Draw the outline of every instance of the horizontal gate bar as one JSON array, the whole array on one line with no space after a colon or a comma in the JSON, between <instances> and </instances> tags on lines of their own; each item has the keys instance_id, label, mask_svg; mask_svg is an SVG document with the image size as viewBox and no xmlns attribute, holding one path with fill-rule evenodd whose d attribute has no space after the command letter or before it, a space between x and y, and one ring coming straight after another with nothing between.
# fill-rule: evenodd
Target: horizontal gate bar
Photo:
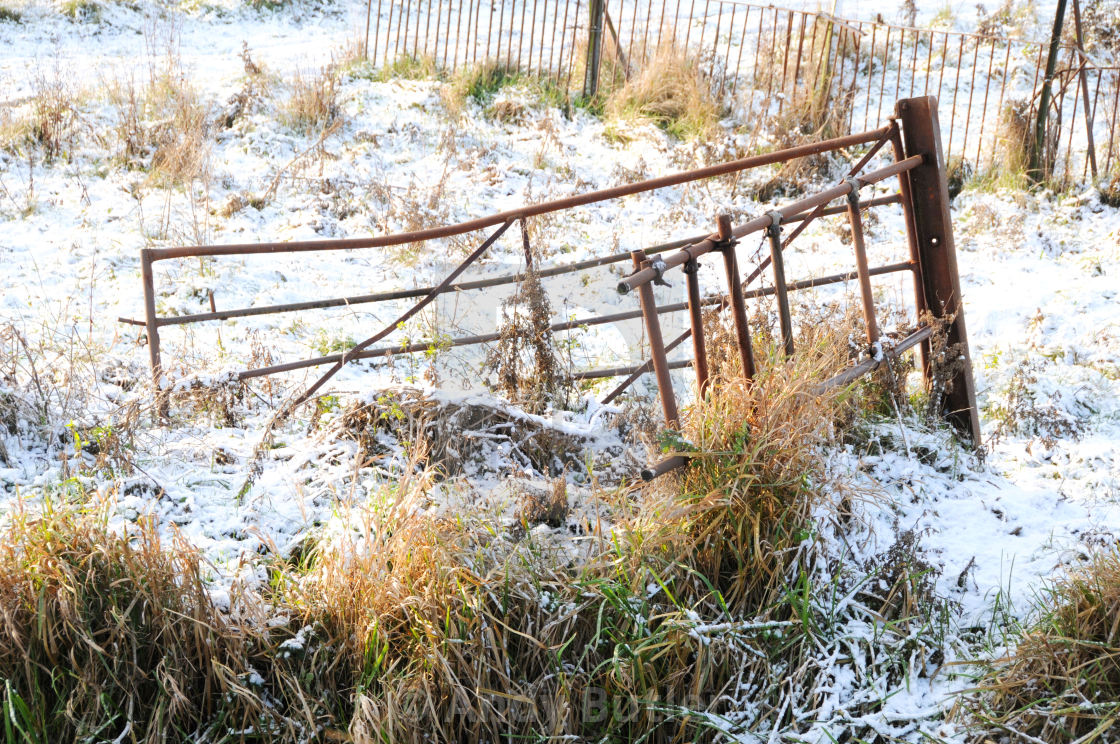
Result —
<instances>
[{"instance_id":1,"label":"horizontal gate bar","mask_svg":"<svg viewBox=\"0 0 1120 744\"><path fill-rule=\"evenodd\" d=\"M305 310L330 308L422 297L427 295L434 287L433 286L378 293L295 303L289 303L178 316L169 316L157 319L157 326L165 326ZM630 258L629 251L604 257L542 269L535 273L540 279L621 262ZM446 288L445 293L488 288L515 283L523 279L524 274L513 274L452 284ZM683 247L703 239L704 234L656 245L646 249L646 254L656 254ZM127 318L118 318L119 322L136 325L145 325L144 321Z\"/></svg>"},{"instance_id":2,"label":"horizontal gate bar","mask_svg":"<svg viewBox=\"0 0 1120 744\"><path fill-rule=\"evenodd\" d=\"M843 183L749 221L733 229L733 238L739 238L767 228L774 224L777 214L783 223L794 216L854 192L858 189L914 169L925 161L923 155L915 155L861 176L855 176ZM660 267L640 270L618 282L618 293L625 294L644 284L652 281L668 270L715 250L720 240L714 233L707 238L661 260Z\"/></svg>"},{"instance_id":3,"label":"horizontal gate bar","mask_svg":"<svg viewBox=\"0 0 1120 744\"><path fill-rule=\"evenodd\" d=\"M869 358L820 384L817 389L818 394L831 388L847 384L880 366L884 360L896 358L909 349L928 338L932 335L933 330L931 326L922 326L891 347L883 350L881 359Z\"/></svg>"},{"instance_id":4,"label":"horizontal gate bar","mask_svg":"<svg viewBox=\"0 0 1120 744\"><path fill-rule=\"evenodd\" d=\"M502 334L495 332L456 338L444 342L424 341L406 345L369 349L346 357L350 359L363 359L387 357L399 354L423 353L435 348L450 348L496 342ZM237 374L237 380L243 380L317 366L336 363L342 359L344 352L310 359L300 360L243 371ZM584 326L592 326L641 318L641 310L632 310L601 316L557 322L549 326L549 331L554 332L571 330ZM791 291L835 284L856 278L856 271L850 271L818 278L789 283L786 288ZM913 269L914 265L908 261L873 268L869 270L870 277ZM659 306L658 313L663 314L687 310L687 303L675 303ZM745 298L752 299L773 294L774 288L760 288L743 293ZM726 296L715 296L702 299L701 304L705 306L718 305L726 301ZM644 367L638 365L618 374L632 374ZM598 377L617 376L603 374Z\"/></svg>"},{"instance_id":5,"label":"horizontal gate bar","mask_svg":"<svg viewBox=\"0 0 1120 744\"><path fill-rule=\"evenodd\" d=\"M159 327L287 312L347 306L422 297L431 291L432 287L418 288L322 300L264 306L158 318L156 322ZM631 258L628 251L601 258L542 269L537 272L538 278L544 278L619 263ZM524 278L521 273L459 283L449 286L446 291L465 291L492 287L515 283ZM691 245L704 239L706 235L697 235L661 244L644 249L648 256ZM901 197L897 194L861 201L861 208L867 208L900 203ZM847 207L837 206L822 210L821 217L844 213ZM117 322L144 327L146 321L120 317ZM804 220L808 215L796 215L786 222Z\"/></svg>"},{"instance_id":6,"label":"horizontal gate bar","mask_svg":"<svg viewBox=\"0 0 1120 744\"><path fill-rule=\"evenodd\" d=\"M881 128L835 138L674 174L526 206L456 224L378 237L184 247L150 249L151 261L200 256L222 256L354 249L392 246L454 236L498 225L507 222L713 177L876 141L889 136L891 129L889 125Z\"/></svg>"},{"instance_id":7,"label":"horizontal gate bar","mask_svg":"<svg viewBox=\"0 0 1120 744\"><path fill-rule=\"evenodd\" d=\"M604 368L600 368L572 373L572 379L576 380L597 379L615 377L632 374L640 369L642 365L635 366ZM689 367L693 365L693 360L689 359L668 362L668 369L681 369Z\"/></svg>"}]
</instances>

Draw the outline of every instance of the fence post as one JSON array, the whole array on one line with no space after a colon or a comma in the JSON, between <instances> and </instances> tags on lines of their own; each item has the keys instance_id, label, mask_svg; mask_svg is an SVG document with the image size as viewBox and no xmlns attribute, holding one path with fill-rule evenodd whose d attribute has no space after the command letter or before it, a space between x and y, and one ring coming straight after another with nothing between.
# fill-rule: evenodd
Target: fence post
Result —
<instances>
[{"instance_id":1,"label":"fence post","mask_svg":"<svg viewBox=\"0 0 1120 744\"><path fill-rule=\"evenodd\" d=\"M1058 58L1066 0L1057 0L1057 5L1054 23L1048 51L1044 78L1041 89L1033 139L1030 152L1030 160L1027 175L1036 182L1041 182L1045 177L1043 164L1045 152L1046 126L1051 98L1051 90Z\"/></svg>"},{"instance_id":2,"label":"fence post","mask_svg":"<svg viewBox=\"0 0 1120 744\"><path fill-rule=\"evenodd\" d=\"M925 299L925 290L920 269L920 257L913 211L914 200L910 186L910 172L899 174L899 188L907 235L907 240L912 269L916 315L920 317L928 311ZM899 123L895 118L890 136L894 160L898 162L906 158ZM923 377L929 380L930 344L928 338L919 344L919 356Z\"/></svg>"},{"instance_id":3,"label":"fence post","mask_svg":"<svg viewBox=\"0 0 1120 744\"><path fill-rule=\"evenodd\" d=\"M145 247L141 252L141 267L145 307L145 322L150 364L157 410L158 415L162 418L168 418L168 399L162 388L161 382L163 374L161 360L159 335L155 303L154 276L153 271L151 249Z\"/></svg>"},{"instance_id":4,"label":"fence post","mask_svg":"<svg viewBox=\"0 0 1120 744\"><path fill-rule=\"evenodd\" d=\"M924 155L924 163L910 171L910 189L920 272L926 305L936 318L954 317L948 329L947 348L957 354L960 363L949 366L952 376L946 383L941 414L977 446L982 442L976 403L975 388L967 337L950 213L944 154L942 149L936 97L928 96L900 100L896 106L896 116L902 121L905 152L907 156Z\"/></svg>"},{"instance_id":5,"label":"fence post","mask_svg":"<svg viewBox=\"0 0 1120 744\"><path fill-rule=\"evenodd\" d=\"M1084 52L1084 37L1080 14L1079 0L1073 0L1073 11L1075 26L1076 41L1081 62L1078 73L1082 90L1084 104L1083 115L1085 119L1087 142L1087 154L1094 183L1098 177L1098 172L1093 134L1093 116L1095 109L1091 104L1087 76L1085 67L1088 62ZM1098 70L1098 76L1102 73Z\"/></svg>"},{"instance_id":6,"label":"fence post","mask_svg":"<svg viewBox=\"0 0 1120 744\"><path fill-rule=\"evenodd\" d=\"M603 22L605 7L605 0L590 0L589 5L590 16L588 45L584 87L584 98L590 98L596 95L598 88L602 46L603 28Z\"/></svg>"},{"instance_id":7,"label":"fence post","mask_svg":"<svg viewBox=\"0 0 1120 744\"><path fill-rule=\"evenodd\" d=\"M771 264L774 276L775 297L778 305L780 327L785 355L790 358L794 353L794 346L791 313L788 298L787 286L785 276L783 250L781 238L781 213L773 210L770 214L773 223L766 230L771 256Z\"/></svg>"},{"instance_id":8,"label":"fence post","mask_svg":"<svg viewBox=\"0 0 1120 744\"><path fill-rule=\"evenodd\" d=\"M369 60L369 46L370 24L372 12L372 0L367 0L367 7L364 42L362 49L362 55L364 59Z\"/></svg>"}]
</instances>

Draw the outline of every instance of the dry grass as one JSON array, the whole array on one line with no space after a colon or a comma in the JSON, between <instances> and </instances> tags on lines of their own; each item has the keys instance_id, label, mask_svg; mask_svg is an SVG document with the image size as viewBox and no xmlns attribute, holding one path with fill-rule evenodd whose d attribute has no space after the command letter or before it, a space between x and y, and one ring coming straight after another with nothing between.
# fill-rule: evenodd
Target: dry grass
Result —
<instances>
[{"instance_id":1,"label":"dry grass","mask_svg":"<svg viewBox=\"0 0 1120 744\"><path fill-rule=\"evenodd\" d=\"M0 610L3 620L0 644L0 673L7 682L4 690L5 728L9 741L157 740L169 735L179 738L214 717L230 667L245 657L226 621L211 603L203 578L203 565L195 549L179 539L167 550L150 523L139 523L130 537L109 530L105 516L82 516L72 509L55 509L49 502L34 514L21 509L10 516L0 541Z\"/></svg>"},{"instance_id":2,"label":"dry grass","mask_svg":"<svg viewBox=\"0 0 1120 744\"><path fill-rule=\"evenodd\" d=\"M833 322L810 326L798 337L798 353L788 360L764 328L755 327L757 375L753 381L743 377L732 333L724 323L713 336L709 347L726 351L709 359L714 378L708 394L694 404L685 416L679 444L674 448L694 458L682 476L664 481L656 514L675 508L687 527L682 531L690 564L707 576L736 610L750 612L771 603L787 569L790 553L805 537L802 531L819 500L827 491L816 448L833 434L832 427L844 390L818 394L816 386L848 362L847 326Z\"/></svg>"},{"instance_id":3,"label":"dry grass","mask_svg":"<svg viewBox=\"0 0 1120 744\"><path fill-rule=\"evenodd\" d=\"M485 369L493 379L488 383L490 387L531 413L544 413L549 407L564 408L572 397L573 386L564 369L550 328L552 320L551 305L536 273L529 267L525 272L514 294L502 303L501 337L488 353ZM528 246L528 233L523 233Z\"/></svg>"},{"instance_id":4,"label":"dry grass","mask_svg":"<svg viewBox=\"0 0 1120 744\"><path fill-rule=\"evenodd\" d=\"M701 74L696 60L670 40L657 48L651 59L627 82L609 94L605 106L605 112L616 128L637 123L653 123L679 139L709 139L717 129L720 116L720 108L711 92L709 83Z\"/></svg>"},{"instance_id":5,"label":"dry grass","mask_svg":"<svg viewBox=\"0 0 1120 744\"><path fill-rule=\"evenodd\" d=\"M459 403L442 401L413 388L383 391L373 402L351 405L341 412L335 431L337 436L357 441L364 457L375 460L392 455L381 435L387 435L401 442L425 442L423 462L428 468L447 476L456 476L490 467L496 446L505 449L504 459L515 462L527 471L550 475L582 466L589 443L577 435L564 432L506 406L477 401Z\"/></svg>"},{"instance_id":6,"label":"dry grass","mask_svg":"<svg viewBox=\"0 0 1120 744\"><path fill-rule=\"evenodd\" d=\"M291 94L282 107L282 117L285 123L309 136L316 132L326 129L341 116L341 107L339 99L339 83L337 70L331 65L314 74L297 69L289 85Z\"/></svg>"},{"instance_id":7,"label":"dry grass","mask_svg":"<svg viewBox=\"0 0 1120 744\"><path fill-rule=\"evenodd\" d=\"M109 100L116 119L114 128L118 145L118 157L128 168L147 171L151 182L161 186L186 184L205 176L209 169L210 145L209 139L210 110L199 92L189 81L181 69L177 57L169 56L164 64L151 66L147 80L141 88L133 78L116 81L107 86Z\"/></svg>"},{"instance_id":8,"label":"dry grass","mask_svg":"<svg viewBox=\"0 0 1120 744\"><path fill-rule=\"evenodd\" d=\"M847 133L847 124L856 92L853 82L842 88L839 72L841 60L849 71L854 64L854 46L849 38L839 37L837 28L824 17L814 19L815 27L806 27L803 47L795 36L788 40L791 46L787 50L785 35L765 40L758 56L758 67L753 73L752 85L745 87L738 96L754 107L744 128L763 151L778 150ZM831 173L837 155L828 153L788 161L774 168L772 176L754 191L753 197L760 201L769 201L778 196L797 194L820 175ZM794 59L802 57L800 72L796 77ZM831 52L833 45L839 45L839 52ZM832 64L821 64L822 58L830 60Z\"/></svg>"},{"instance_id":9,"label":"dry grass","mask_svg":"<svg viewBox=\"0 0 1120 744\"><path fill-rule=\"evenodd\" d=\"M818 17L813 20L817 27L805 29L805 42L800 45L795 37L789 41L794 46L787 50L784 37L768 40L759 55L759 68L754 71L753 90L782 94L777 112L757 119L756 126L768 129L772 135L783 139L782 146L838 135L844 133L852 101L852 90L839 90L838 81L839 54L831 51L833 45L839 45L843 55L855 56L851 41L838 37L839 31L826 17ZM793 68L795 55L804 59L796 80ZM831 60L832 64L820 64L822 59ZM763 98L763 106L774 105ZM748 90L741 95L752 96Z\"/></svg>"},{"instance_id":10,"label":"dry grass","mask_svg":"<svg viewBox=\"0 0 1120 744\"><path fill-rule=\"evenodd\" d=\"M976 719L979 732L974 740L978 742L1009 735L1013 741L1076 741L1080 744L1115 741L1120 730L1120 554L1115 545L1094 556L1085 566L1071 571L1042 598L1044 613L1038 624L1024 634L1012 657L994 662L980 682L977 695L971 700L971 712Z\"/></svg>"},{"instance_id":11,"label":"dry grass","mask_svg":"<svg viewBox=\"0 0 1120 744\"><path fill-rule=\"evenodd\" d=\"M1033 123L1030 119L1031 108L1028 100L1013 100L1006 103L1000 115L995 134L995 146L990 162L974 176L964 171L964 164L957 161L953 163L949 175L951 181L950 194L954 197L961 189L967 179L969 187L985 189L1007 188L1012 189L1025 189L1029 184L1026 174L1033 142Z\"/></svg>"},{"instance_id":12,"label":"dry grass","mask_svg":"<svg viewBox=\"0 0 1120 744\"><path fill-rule=\"evenodd\" d=\"M77 105L82 95L57 65L52 68L36 70L32 78L32 94L26 104L6 104L0 112L0 148L9 152L24 154L30 148L41 153L42 159L47 165L59 158L67 158L75 142L81 122Z\"/></svg>"},{"instance_id":13,"label":"dry grass","mask_svg":"<svg viewBox=\"0 0 1120 744\"><path fill-rule=\"evenodd\" d=\"M522 498L519 519L524 525L545 524L556 529L563 526L571 510L568 499L566 478L562 475L552 480L548 491L542 491L525 489Z\"/></svg>"},{"instance_id":14,"label":"dry grass","mask_svg":"<svg viewBox=\"0 0 1120 744\"><path fill-rule=\"evenodd\" d=\"M411 460L396 464L397 477L360 493L294 554L267 562L272 580L255 593L236 591L229 611L215 608L203 580L208 571L195 550L175 539L163 545L153 524L140 522L127 538L111 530L101 514L47 509L41 517L19 512L0 539L0 604L6 624L0 639L0 669L11 681L7 708L28 731L43 725L57 741L112 740L131 726L123 740L304 741L309 730L330 741L473 741L539 737L654 742L713 740L747 684L767 726L790 725L787 700L812 694L828 671L806 661L822 641L804 577L813 559L812 517L843 489L827 480L817 450L831 436L843 393L817 394L815 385L847 360L849 328L838 322L809 324L798 335L799 356L787 361L764 328L757 328L759 373L753 384L736 375L734 355L714 360L718 383L686 413L683 433L666 441L695 457L690 469L645 488L599 494L605 519L576 543L525 526L566 523L565 480L523 507L521 523L508 528L486 511L447 508L447 488L426 446L462 447L465 432L486 432L487 421L464 409L439 419L422 405L389 399L338 419L373 444L382 426L393 425L413 442ZM551 462L561 444L540 442L540 454Z\"/></svg>"},{"instance_id":15,"label":"dry grass","mask_svg":"<svg viewBox=\"0 0 1120 744\"><path fill-rule=\"evenodd\" d=\"M476 65L463 67L441 90L441 98L448 111L454 115L460 115L469 101L485 107L497 92L505 87L516 84L523 79L517 70L496 61L489 61Z\"/></svg>"}]
</instances>

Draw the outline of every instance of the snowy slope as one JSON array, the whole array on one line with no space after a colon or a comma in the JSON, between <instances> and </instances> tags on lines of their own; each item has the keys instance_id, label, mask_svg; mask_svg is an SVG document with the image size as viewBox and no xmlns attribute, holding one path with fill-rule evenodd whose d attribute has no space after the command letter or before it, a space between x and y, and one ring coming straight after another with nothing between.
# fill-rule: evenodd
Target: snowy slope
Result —
<instances>
[{"instance_id":1,"label":"snowy slope","mask_svg":"<svg viewBox=\"0 0 1120 744\"><path fill-rule=\"evenodd\" d=\"M43 75L70 87L80 122L68 157L46 164L25 152L0 152L0 322L20 333L4 340L19 352L19 382L36 402L32 373L59 391L42 400L44 416L12 432L0 428L8 463L0 462L0 499L8 504L81 485L114 496L122 520L153 512L204 549L220 575L215 591L240 573L262 546L290 546L363 482L350 480L355 447L291 423L281 432L250 492L239 498L262 428L283 394L314 379L314 372L294 374L274 390L255 383L246 414L228 423L202 415L161 427L142 411L128 455L137 468L123 487L107 472L80 472L68 423L84 431L118 421L131 405L148 406L147 350L117 316L143 317L138 250L151 246L363 236L464 220L531 202L596 189L740 155L752 145L728 120L726 139L713 146L677 143L651 127L631 132L629 142L612 138L603 122L577 109L569 119L521 88L501 92L515 116L501 121L474 104L450 114L438 82L344 79L340 93L344 124L309 156L291 162L315 144L319 131L302 131L277 121L292 73L319 69L350 39L365 8L354 5L276 14L234 10L181 15L108 6L103 24L73 23L48 10L31 8L22 24L0 23L0 99L14 116L26 111ZM937 594L954 601L953 628L988 626L1000 613L1023 614L1045 580L1095 547L1113 543L1120 518L1120 320L1116 297L1120 259L1120 214L1090 191L1065 195L965 192L952 207L978 391L991 448L984 464L918 424L879 424L872 443L832 453L832 468L857 474L883 498L865 505L859 526L826 532L834 556L865 563L912 531L935 570ZM438 281L479 239L435 243L420 251L358 251L158 264L158 307L163 314L205 312L211 291L220 307L238 307L421 286ZM244 85L242 41L272 82L247 115L217 134L209 152L209 175L186 188L160 189L105 155L117 115L98 89L103 81L144 74L171 48L216 112ZM713 181L585 208L541 226L539 246L547 263L564 263L707 231L721 210L740 218L766 211L738 184ZM164 351L172 381L211 377L270 358L279 361L313 355L367 336L408 306L404 302L165 330ZM616 295L614 270L595 270L547 285L558 318L636 308L636 299ZM476 297L445 301L394 339L488 331L505 293L488 292ZM851 256L834 223L823 219L807 230L787 259L791 279L848 270ZM885 708L883 720L925 720L903 736L936 731L949 693L965 684L948 673L919 681ZM576 367L608 366L634 359L641 337L637 322L575 333ZM349 399L401 382L422 383L427 362L398 359L390 365L351 365L333 381L331 391ZM870 228L872 263L900 260L906 250L900 212L884 208ZM445 390L477 388L477 352L441 355L437 368ZM512 230L470 277L514 273L521 267L520 237ZM569 430L603 438L604 411L593 406L581 413L556 415ZM264 204L221 215L234 197L264 194L275 179L275 195ZM885 298L905 298L908 276L875 281ZM713 261L702 276L706 291L722 287ZM658 291L661 302L683 300L680 284ZM746 266L759 246L748 240L739 250ZM666 320L667 335L685 321Z\"/></svg>"}]
</instances>

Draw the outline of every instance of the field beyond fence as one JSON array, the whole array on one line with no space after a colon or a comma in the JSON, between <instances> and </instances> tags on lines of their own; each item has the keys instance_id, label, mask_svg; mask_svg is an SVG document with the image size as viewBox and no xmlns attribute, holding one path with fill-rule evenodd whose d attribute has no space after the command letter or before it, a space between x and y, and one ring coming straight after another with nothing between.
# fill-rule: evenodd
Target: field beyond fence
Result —
<instances>
[{"instance_id":1,"label":"field beyond fence","mask_svg":"<svg viewBox=\"0 0 1120 744\"><path fill-rule=\"evenodd\" d=\"M524 73L547 77L572 94L589 96L632 75L669 44L695 58L718 100L755 124L758 133L780 134L786 146L805 140L866 130L890 114L894 100L931 94L939 99L946 155L951 168L965 175L1026 166L1026 151L1046 79L1047 41L1012 38L984 28L972 33L841 18L829 14L723 0L449 0L369 0L364 38L366 55L375 66L389 65L402 58L425 59L448 71L493 62ZM1120 67L1085 53L1080 16L1075 12L1063 41L1050 88L1049 115L1039 164L1050 181L1065 184L1092 182L1113 188L1120 179L1120 144L1116 135L1120 92Z\"/></svg>"}]
</instances>

